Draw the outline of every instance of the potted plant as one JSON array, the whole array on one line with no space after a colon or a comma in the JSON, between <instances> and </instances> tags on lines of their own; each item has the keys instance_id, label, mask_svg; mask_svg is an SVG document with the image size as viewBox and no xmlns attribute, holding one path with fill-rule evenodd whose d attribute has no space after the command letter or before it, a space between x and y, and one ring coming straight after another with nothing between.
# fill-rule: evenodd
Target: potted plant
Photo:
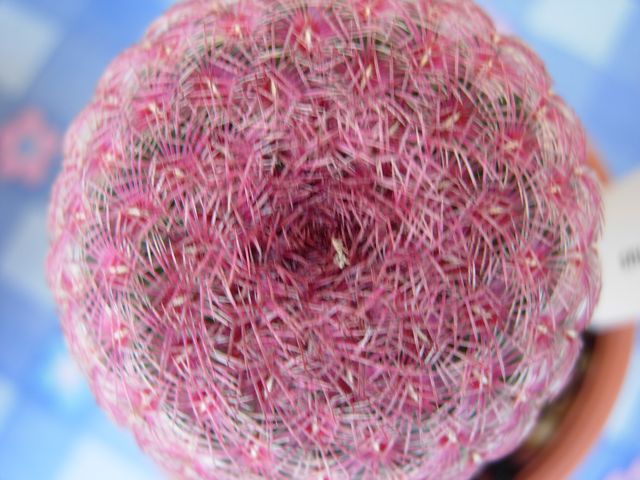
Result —
<instances>
[{"instance_id":1,"label":"potted plant","mask_svg":"<svg viewBox=\"0 0 640 480\"><path fill-rule=\"evenodd\" d=\"M598 182L586 163L585 137L575 116L551 90L551 82L537 56L516 39L499 35L490 19L471 1L426 0L244 1L230 3L190 0L177 4L151 26L141 43L121 54L103 75L94 98L67 133L63 170L54 188L50 219L52 241L48 271L69 346L85 372L98 402L118 421L132 430L139 444L170 473L181 478L464 478L513 451L531 430L543 405L556 396L570 379L599 288L595 244L601 221ZM591 401L593 376L615 358L607 351L614 335L597 338L572 413ZM530 461L541 473L554 453Z\"/></svg>"}]
</instances>

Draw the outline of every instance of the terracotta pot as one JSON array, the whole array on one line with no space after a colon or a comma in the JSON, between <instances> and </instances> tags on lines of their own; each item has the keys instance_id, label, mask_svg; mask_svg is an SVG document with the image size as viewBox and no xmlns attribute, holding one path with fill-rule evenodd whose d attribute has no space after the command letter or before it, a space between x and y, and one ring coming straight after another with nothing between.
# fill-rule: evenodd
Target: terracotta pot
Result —
<instances>
[{"instance_id":1,"label":"terracotta pot","mask_svg":"<svg viewBox=\"0 0 640 480\"><path fill-rule=\"evenodd\" d=\"M621 388L632 351L634 338L634 326L629 326L594 336L593 350L584 378L569 405L566 415L562 418L549 442L532 456L515 478L519 480L551 480L567 478L576 468L586 456L598 439Z\"/></svg>"},{"instance_id":2,"label":"terracotta pot","mask_svg":"<svg viewBox=\"0 0 640 480\"><path fill-rule=\"evenodd\" d=\"M559 480L569 477L584 459L597 441L618 395L626 373L633 347L635 326L631 325L604 333L589 335L585 342L585 351L576 372L577 377L564 394L542 414L539 424L534 431L530 440L498 467L481 477L488 479L514 478L518 480ZM590 151L589 160L603 182L607 183L608 175L595 152Z\"/></svg>"}]
</instances>

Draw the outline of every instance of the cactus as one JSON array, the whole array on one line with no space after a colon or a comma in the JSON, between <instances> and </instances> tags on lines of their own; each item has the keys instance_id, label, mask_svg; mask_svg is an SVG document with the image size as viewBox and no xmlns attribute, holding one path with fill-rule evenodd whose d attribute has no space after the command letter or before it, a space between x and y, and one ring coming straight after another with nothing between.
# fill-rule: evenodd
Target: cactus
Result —
<instances>
[{"instance_id":1,"label":"cactus","mask_svg":"<svg viewBox=\"0 0 640 480\"><path fill-rule=\"evenodd\" d=\"M517 39L498 34L490 18L470 0L242 0L218 3L207 0L187 0L176 5L151 25L141 42L122 53L106 70L88 107L76 119L66 135L64 164L52 194L49 226L52 240L46 268L70 349L84 371L99 404L118 422L132 430L141 447L177 478L370 479L457 479L472 476L483 464L511 452L530 430L542 406L561 390L570 375L600 288L595 247L602 221L598 183L585 163L585 136L577 118L552 90L542 61Z\"/></svg>"}]
</instances>

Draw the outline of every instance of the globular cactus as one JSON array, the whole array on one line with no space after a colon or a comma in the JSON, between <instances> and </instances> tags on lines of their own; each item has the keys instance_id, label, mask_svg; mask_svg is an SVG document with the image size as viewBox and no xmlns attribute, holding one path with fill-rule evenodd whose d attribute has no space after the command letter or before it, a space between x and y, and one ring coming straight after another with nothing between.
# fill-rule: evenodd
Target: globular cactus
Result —
<instances>
[{"instance_id":1,"label":"globular cactus","mask_svg":"<svg viewBox=\"0 0 640 480\"><path fill-rule=\"evenodd\" d=\"M178 478L231 479L455 479L469 477L485 463L511 452L529 431L542 405L560 390L570 374L600 287L595 244L600 229L601 207L597 182L585 163L585 137L576 117L550 89L550 80L540 60L516 39L500 35L484 12L469 0L241 0L229 3L189 0L176 5L151 25L142 41L119 56L107 69L89 106L79 115L67 134L63 169L54 188L50 214L51 245L47 273L58 304L66 337L101 406L134 433L141 447Z\"/></svg>"}]
</instances>

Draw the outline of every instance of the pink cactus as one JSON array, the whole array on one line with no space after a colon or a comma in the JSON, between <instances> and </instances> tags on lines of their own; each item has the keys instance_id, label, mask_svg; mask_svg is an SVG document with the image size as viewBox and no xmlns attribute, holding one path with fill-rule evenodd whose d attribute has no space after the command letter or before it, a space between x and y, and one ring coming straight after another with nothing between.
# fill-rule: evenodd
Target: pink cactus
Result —
<instances>
[{"instance_id":1,"label":"pink cactus","mask_svg":"<svg viewBox=\"0 0 640 480\"><path fill-rule=\"evenodd\" d=\"M64 168L54 188L50 219L52 238L48 274L71 350L80 363L101 406L134 432L140 446L178 478L237 479L463 478L515 448L530 429L542 405L562 388L572 369L599 290L596 243L602 211L596 179L585 165L585 136L575 116L553 92L542 62L517 40L499 35L490 19L470 0L237 1L189 0L176 5L153 24L141 42L118 57L103 76L93 100L66 136Z\"/></svg>"}]
</instances>

